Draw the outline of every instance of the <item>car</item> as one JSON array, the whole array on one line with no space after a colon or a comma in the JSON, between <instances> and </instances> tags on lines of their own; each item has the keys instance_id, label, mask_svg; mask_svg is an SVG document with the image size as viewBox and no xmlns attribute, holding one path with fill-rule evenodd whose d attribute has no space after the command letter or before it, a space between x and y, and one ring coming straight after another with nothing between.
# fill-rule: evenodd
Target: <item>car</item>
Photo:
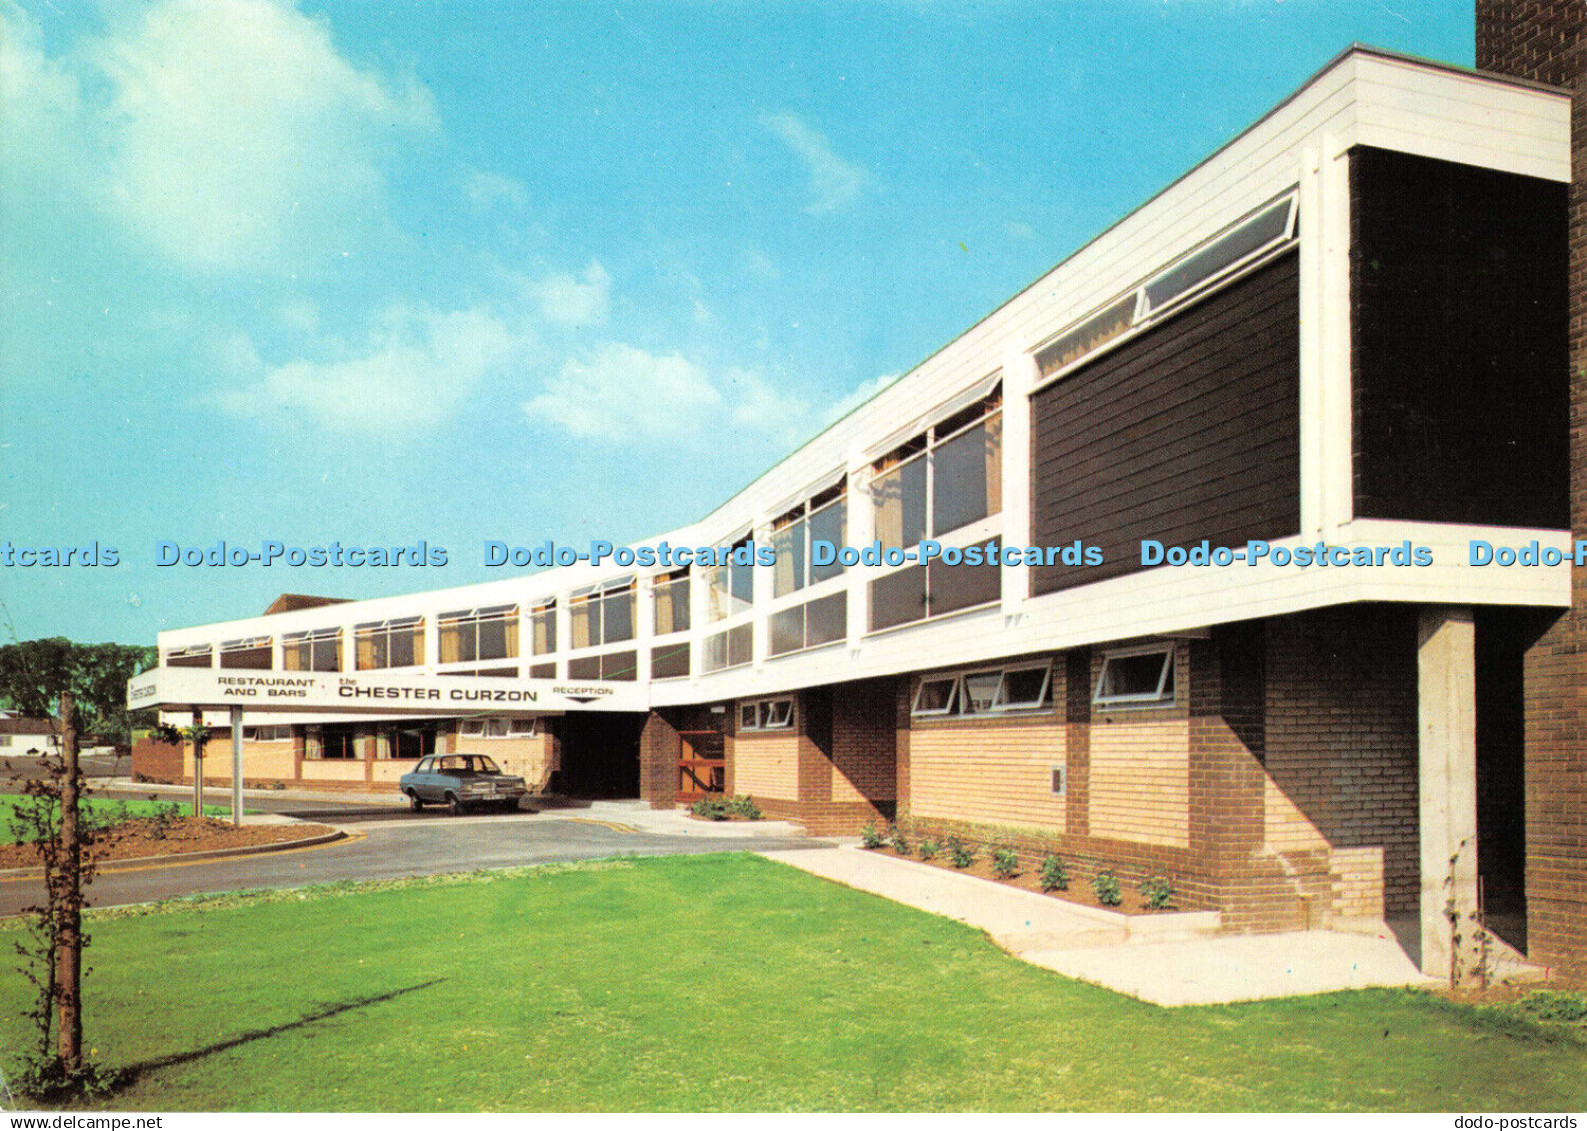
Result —
<instances>
[{"instance_id":1,"label":"car","mask_svg":"<svg viewBox=\"0 0 1587 1131\"><path fill-rule=\"evenodd\" d=\"M426 803L446 804L453 814L460 815L476 804L494 803L516 810L519 800L528 792L523 777L505 774L493 759L483 754L460 753L433 755L422 758L413 769L399 779L399 788L413 810L420 811Z\"/></svg>"}]
</instances>

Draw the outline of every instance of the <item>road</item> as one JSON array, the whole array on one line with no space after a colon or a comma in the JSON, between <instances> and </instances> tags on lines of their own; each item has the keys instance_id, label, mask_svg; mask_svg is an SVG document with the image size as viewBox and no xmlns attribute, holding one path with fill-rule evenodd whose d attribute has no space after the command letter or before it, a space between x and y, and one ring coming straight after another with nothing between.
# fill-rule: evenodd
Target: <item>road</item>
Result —
<instances>
[{"instance_id":1,"label":"road","mask_svg":"<svg viewBox=\"0 0 1587 1131\"><path fill-rule=\"evenodd\" d=\"M308 820L331 823L352 833L352 839L321 847L262 854L237 859L153 865L117 870L112 865L95 879L88 892L91 907L131 904L194 894L256 888L284 888L342 880L370 880L609 857L628 854L645 856L808 847L824 843L800 836L765 835L675 835L634 829L623 820L623 810L598 809L455 817L433 810L416 814L394 807L253 797L247 803L250 809L268 808ZM38 879L0 878L0 916L11 915L42 898Z\"/></svg>"}]
</instances>

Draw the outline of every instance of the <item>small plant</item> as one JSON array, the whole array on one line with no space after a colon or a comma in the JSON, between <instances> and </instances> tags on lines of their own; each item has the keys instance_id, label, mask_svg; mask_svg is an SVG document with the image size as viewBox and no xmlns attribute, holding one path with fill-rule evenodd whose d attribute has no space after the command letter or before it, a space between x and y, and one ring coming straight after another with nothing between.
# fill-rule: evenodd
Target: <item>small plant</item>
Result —
<instances>
[{"instance_id":1,"label":"small plant","mask_svg":"<svg viewBox=\"0 0 1587 1131\"><path fill-rule=\"evenodd\" d=\"M1048 855L1042 860L1039 871L1039 880L1042 892L1064 891L1068 889L1068 875L1062 859L1056 855Z\"/></svg>"},{"instance_id":2,"label":"small plant","mask_svg":"<svg viewBox=\"0 0 1587 1131\"><path fill-rule=\"evenodd\" d=\"M946 847L953 867L960 869L969 868L975 862L975 852L973 847L964 845L957 837L953 837L948 840Z\"/></svg>"},{"instance_id":3,"label":"small plant","mask_svg":"<svg viewBox=\"0 0 1587 1131\"><path fill-rule=\"evenodd\" d=\"M865 824L861 831L862 846L867 849L880 849L884 844L886 840L873 821Z\"/></svg>"},{"instance_id":4,"label":"small plant","mask_svg":"<svg viewBox=\"0 0 1587 1131\"><path fill-rule=\"evenodd\" d=\"M892 848L901 856L908 856L912 854L912 847L903 830L895 826L892 832L891 839Z\"/></svg>"},{"instance_id":5,"label":"small plant","mask_svg":"<svg viewBox=\"0 0 1587 1131\"><path fill-rule=\"evenodd\" d=\"M1105 906L1119 906L1122 901L1122 891L1120 882L1115 874L1105 869L1093 878L1092 885L1093 891L1099 903Z\"/></svg>"},{"instance_id":6,"label":"small plant","mask_svg":"<svg viewBox=\"0 0 1587 1131\"><path fill-rule=\"evenodd\" d=\"M918 850L920 858L927 861L932 860L941 852L942 846L936 839L929 837L921 841Z\"/></svg>"},{"instance_id":7,"label":"small plant","mask_svg":"<svg viewBox=\"0 0 1587 1131\"><path fill-rule=\"evenodd\" d=\"M1007 847L997 847L991 853L992 871L995 878L1002 879L1009 879L1018 874L1019 866L1019 859L1016 851Z\"/></svg>"},{"instance_id":8,"label":"small plant","mask_svg":"<svg viewBox=\"0 0 1587 1131\"><path fill-rule=\"evenodd\" d=\"M760 821L763 817L762 812L749 795L743 795L732 798L727 804L729 809L732 814L746 820L753 821Z\"/></svg>"},{"instance_id":9,"label":"small plant","mask_svg":"<svg viewBox=\"0 0 1587 1131\"><path fill-rule=\"evenodd\" d=\"M1165 876L1151 876L1142 881L1139 888L1145 907L1149 910L1163 910L1170 906L1174 892L1172 882Z\"/></svg>"},{"instance_id":10,"label":"small plant","mask_svg":"<svg viewBox=\"0 0 1587 1131\"><path fill-rule=\"evenodd\" d=\"M729 803L720 797L707 796L700 798L691 805L691 811L695 816L705 819L716 821L722 821L727 819L729 814Z\"/></svg>"}]
</instances>

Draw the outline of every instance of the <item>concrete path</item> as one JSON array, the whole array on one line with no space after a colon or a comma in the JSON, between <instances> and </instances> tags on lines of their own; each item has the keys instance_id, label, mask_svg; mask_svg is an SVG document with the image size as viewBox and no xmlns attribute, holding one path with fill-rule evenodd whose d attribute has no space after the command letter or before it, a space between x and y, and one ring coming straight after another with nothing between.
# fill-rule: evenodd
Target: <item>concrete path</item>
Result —
<instances>
[{"instance_id":1,"label":"concrete path","mask_svg":"<svg viewBox=\"0 0 1587 1131\"><path fill-rule=\"evenodd\" d=\"M769 851L763 855L826 878L983 929L1004 949L1028 962L1161 1005L1211 1004L1378 986L1433 984L1414 967L1386 930L1379 936L1322 931L1269 935L1219 935L1217 913L1173 913L1133 917L1067 902L918 863L846 846Z\"/></svg>"}]
</instances>

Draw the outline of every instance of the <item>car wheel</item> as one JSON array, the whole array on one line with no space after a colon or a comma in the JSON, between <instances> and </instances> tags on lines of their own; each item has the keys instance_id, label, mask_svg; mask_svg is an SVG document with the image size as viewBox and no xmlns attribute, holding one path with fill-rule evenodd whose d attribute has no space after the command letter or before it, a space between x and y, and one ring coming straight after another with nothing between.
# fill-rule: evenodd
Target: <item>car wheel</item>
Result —
<instances>
[{"instance_id":1,"label":"car wheel","mask_svg":"<svg viewBox=\"0 0 1587 1131\"><path fill-rule=\"evenodd\" d=\"M451 814L455 816L461 816L467 812L467 806L457 795L448 793L446 797Z\"/></svg>"},{"instance_id":2,"label":"car wheel","mask_svg":"<svg viewBox=\"0 0 1587 1131\"><path fill-rule=\"evenodd\" d=\"M516 812L519 808L519 803L517 798L505 800L501 803L502 809L506 812Z\"/></svg>"},{"instance_id":3,"label":"car wheel","mask_svg":"<svg viewBox=\"0 0 1587 1131\"><path fill-rule=\"evenodd\" d=\"M409 790L407 794L408 802L411 810L416 812L422 810L424 803L416 791Z\"/></svg>"}]
</instances>

